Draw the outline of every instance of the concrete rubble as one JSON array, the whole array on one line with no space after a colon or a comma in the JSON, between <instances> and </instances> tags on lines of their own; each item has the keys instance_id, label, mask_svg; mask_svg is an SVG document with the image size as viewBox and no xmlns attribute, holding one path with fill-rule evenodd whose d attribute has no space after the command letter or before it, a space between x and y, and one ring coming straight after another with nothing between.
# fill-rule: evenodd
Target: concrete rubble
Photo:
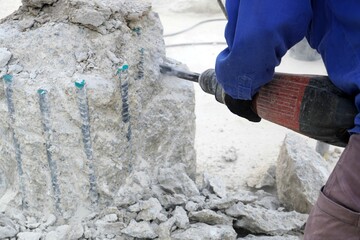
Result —
<instances>
[{"instance_id":1,"label":"concrete rubble","mask_svg":"<svg viewBox=\"0 0 360 240\"><path fill-rule=\"evenodd\" d=\"M155 179L143 172L138 172L128 178L125 185L121 186L122 189L132 189L131 193L127 191L118 191L126 194L118 194L114 205L62 224L55 215L50 215L39 218L24 215L24 213L16 209L8 209L0 218L0 232L3 238L11 239L16 237L26 239L61 239L157 239L200 240L207 239L211 240L236 239L270 240L301 239L308 215L298 212L286 207L292 205L293 200L289 197L288 204L284 198L281 203L275 191L268 192L262 189L240 190L233 192L229 192L217 177L204 173L202 183L196 184L186 173L183 164L179 163L171 167L163 167L159 169ZM303 138L290 133L285 139L282 149L292 149L295 141L297 146L301 145L301 152L284 155L284 152L279 155L279 168L283 165L282 160L284 156L291 162L299 158L314 157L315 149L309 148ZM285 178L281 186L289 184L288 188L296 188L298 183L289 181ZM299 172L301 168L286 170L295 174ZM313 184L312 188L316 188L317 182L311 182L303 181L307 184ZM313 164L304 160L302 165L311 165ZM313 170L313 174L322 174L320 167L317 173ZM128 194L133 194L135 197L129 198ZM306 170L309 166L301 166ZM288 155L293 156L290 161ZM269 186L264 186L265 190Z\"/></svg>"},{"instance_id":2,"label":"concrete rubble","mask_svg":"<svg viewBox=\"0 0 360 240\"><path fill-rule=\"evenodd\" d=\"M302 234L307 215L293 211L289 212L279 206L276 198L271 198L271 194L261 190L254 192L243 190L236 192L227 192L225 188L220 191L226 195L219 197L211 184L203 184L203 186L194 188L196 184L182 171L178 171L182 167L175 165L172 167L159 169L158 180L146 187L149 191L142 191L136 202L132 201L127 202L119 200L121 205L106 208L101 211L89 214L80 219L74 220L63 225L59 225L58 219L53 215L40 218L25 216L23 212L11 208L1 216L0 221L7 223L6 231L1 231L4 238L22 237L29 239L139 239L202 239L253 239L258 239L268 239L279 239L283 236L296 239ZM143 174L126 182L133 187L133 181L138 182L143 180L147 181L148 176ZM175 179L188 179L184 182L172 181L165 185L162 181L170 175ZM163 199L158 198L160 191ZM204 179L210 179L208 174ZM191 188L191 191L183 190Z\"/></svg>"}]
</instances>

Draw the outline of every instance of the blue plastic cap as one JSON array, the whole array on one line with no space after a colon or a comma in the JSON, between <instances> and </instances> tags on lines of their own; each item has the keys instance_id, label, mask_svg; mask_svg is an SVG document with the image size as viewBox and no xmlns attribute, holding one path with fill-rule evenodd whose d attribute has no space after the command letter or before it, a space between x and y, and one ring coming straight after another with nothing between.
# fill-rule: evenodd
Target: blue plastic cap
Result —
<instances>
[{"instance_id":1,"label":"blue plastic cap","mask_svg":"<svg viewBox=\"0 0 360 240\"><path fill-rule=\"evenodd\" d=\"M7 74L2 77L4 81L8 82L12 82L13 76L9 74Z\"/></svg>"},{"instance_id":2,"label":"blue plastic cap","mask_svg":"<svg viewBox=\"0 0 360 240\"><path fill-rule=\"evenodd\" d=\"M80 89L84 88L85 84L86 86L86 81L84 80L79 80L81 81L76 81L75 84L76 87Z\"/></svg>"}]
</instances>

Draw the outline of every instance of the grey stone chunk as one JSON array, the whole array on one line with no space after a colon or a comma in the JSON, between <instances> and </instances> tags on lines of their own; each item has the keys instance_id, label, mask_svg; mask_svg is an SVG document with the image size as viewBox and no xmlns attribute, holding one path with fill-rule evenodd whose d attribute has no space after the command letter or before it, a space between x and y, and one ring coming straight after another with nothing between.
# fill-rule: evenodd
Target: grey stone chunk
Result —
<instances>
[{"instance_id":1,"label":"grey stone chunk","mask_svg":"<svg viewBox=\"0 0 360 240\"><path fill-rule=\"evenodd\" d=\"M126 206L134 204L140 201L141 198L149 192L150 192L150 188L149 190L150 184L149 179L147 174L143 172L136 172L133 177L129 179L127 179L128 181L123 185L122 185L117 193L117 196L115 200L117 206Z\"/></svg>"},{"instance_id":2,"label":"grey stone chunk","mask_svg":"<svg viewBox=\"0 0 360 240\"><path fill-rule=\"evenodd\" d=\"M197 211L199 208L199 204L196 203L192 201L188 201L185 206L185 209L190 212L191 211Z\"/></svg>"},{"instance_id":3,"label":"grey stone chunk","mask_svg":"<svg viewBox=\"0 0 360 240\"><path fill-rule=\"evenodd\" d=\"M226 209L230 207L240 200L234 198L228 197L229 198L215 199L211 199L207 204L207 206L211 209L219 210Z\"/></svg>"},{"instance_id":4,"label":"grey stone chunk","mask_svg":"<svg viewBox=\"0 0 360 240\"><path fill-rule=\"evenodd\" d=\"M206 209L196 212L190 212L189 215L190 221L201 222L211 225L228 225L232 226L233 220L232 218L220 212L216 212L208 209Z\"/></svg>"},{"instance_id":5,"label":"grey stone chunk","mask_svg":"<svg viewBox=\"0 0 360 240\"><path fill-rule=\"evenodd\" d=\"M50 214L45 218L44 223L43 223L40 225L44 228L50 227L48 226L53 226L55 223L57 219L55 215L54 214Z\"/></svg>"},{"instance_id":6,"label":"grey stone chunk","mask_svg":"<svg viewBox=\"0 0 360 240\"><path fill-rule=\"evenodd\" d=\"M171 240L171 230L175 224L176 220L175 217L173 217L167 220L167 221L160 224L157 231L158 237L159 239L166 240Z\"/></svg>"},{"instance_id":7,"label":"grey stone chunk","mask_svg":"<svg viewBox=\"0 0 360 240\"><path fill-rule=\"evenodd\" d=\"M191 197L188 199L194 202L199 204L200 205L204 205L205 203L205 197L200 195L195 196Z\"/></svg>"},{"instance_id":8,"label":"grey stone chunk","mask_svg":"<svg viewBox=\"0 0 360 240\"><path fill-rule=\"evenodd\" d=\"M256 205L266 208L266 209L275 210L279 209L281 206L281 204L278 199L274 196L266 196L255 202Z\"/></svg>"},{"instance_id":9,"label":"grey stone chunk","mask_svg":"<svg viewBox=\"0 0 360 240\"><path fill-rule=\"evenodd\" d=\"M22 232L18 234L17 235L17 239L20 240L40 240L40 239L42 235L42 233L36 232Z\"/></svg>"},{"instance_id":10,"label":"grey stone chunk","mask_svg":"<svg viewBox=\"0 0 360 240\"><path fill-rule=\"evenodd\" d=\"M188 197L199 195L200 195L199 191L196 185L192 179L185 173L184 166L181 164L176 164L174 167L170 168L163 168L159 170L158 180L161 187L167 191L173 194L182 194Z\"/></svg>"},{"instance_id":11,"label":"grey stone chunk","mask_svg":"<svg viewBox=\"0 0 360 240\"><path fill-rule=\"evenodd\" d=\"M123 233L128 235L132 237L139 238L144 238L153 239L157 237L158 236L152 228L149 223L149 222L144 221L138 222L134 220L131 220L129 225L121 231Z\"/></svg>"},{"instance_id":12,"label":"grey stone chunk","mask_svg":"<svg viewBox=\"0 0 360 240\"><path fill-rule=\"evenodd\" d=\"M162 209L162 207L158 199L154 198L150 198L149 200L145 201L141 201L137 204L139 204L139 210L140 210L137 216L136 220L141 220L148 221L156 219L159 216Z\"/></svg>"},{"instance_id":13,"label":"grey stone chunk","mask_svg":"<svg viewBox=\"0 0 360 240\"><path fill-rule=\"evenodd\" d=\"M312 207L316 201L321 187L324 185L330 173L329 172L326 161L313 149L309 146L301 136L294 134L288 134L285 139L280 151L277 164L276 179L278 196L281 203L289 210L294 210L303 213L309 213Z\"/></svg>"},{"instance_id":14,"label":"grey stone chunk","mask_svg":"<svg viewBox=\"0 0 360 240\"><path fill-rule=\"evenodd\" d=\"M11 219L3 215L0 215L0 239L15 237L16 235L19 231L19 229Z\"/></svg>"},{"instance_id":15,"label":"grey stone chunk","mask_svg":"<svg viewBox=\"0 0 360 240\"><path fill-rule=\"evenodd\" d=\"M173 240L216 240L214 239L223 240L235 240L237 235L235 231L231 226L225 225L213 225L215 226L208 225L204 223L195 223L197 224L192 224L189 229L183 230L177 230L172 233L171 238Z\"/></svg>"},{"instance_id":16,"label":"grey stone chunk","mask_svg":"<svg viewBox=\"0 0 360 240\"><path fill-rule=\"evenodd\" d=\"M211 191L210 192L215 194L221 198L225 198L227 195L226 187L223 181L219 177L211 176L207 173L204 173L204 182L205 188L206 188Z\"/></svg>"},{"instance_id":17,"label":"grey stone chunk","mask_svg":"<svg viewBox=\"0 0 360 240\"><path fill-rule=\"evenodd\" d=\"M95 222L95 225L98 231L102 233L112 234L116 235L120 235L122 234L122 230L126 227L125 223L121 222L107 222L99 220Z\"/></svg>"},{"instance_id":18,"label":"grey stone chunk","mask_svg":"<svg viewBox=\"0 0 360 240\"><path fill-rule=\"evenodd\" d=\"M189 226L189 219L185 210L181 207L177 206L174 211L173 213L173 217L174 217L176 221L175 222L176 226L180 228L185 229Z\"/></svg>"},{"instance_id":19,"label":"grey stone chunk","mask_svg":"<svg viewBox=\"0 0 360 240\"><path fill-rule=\"evenodd\" d=\"M239 203L226 210L226 214L234 217L238 219L235 224L236 227L240 227L248 230L254 233L260 233L274 235L281 235L294 232L300 232L304 225L308 216L307 214L298 213L294 211L290 212L285 212L270 210L257 206L256 207L244 204L240 202Z\"/></svg>"},{"instance_id":20,"label":"grey stone chunk","mask_svg":"<svg viewBox=\"0 0 360 240\"><path fill-rule=\"evenodd\" d=\"M5 67L8 63L10 60L12 56L12 53L5 48L0 48L0 68Z\"/></svg>"},{"instance_id":21,"label":"grey stone chunk","mask_svg":"<svg viewBox=\"0 0 360 240\"><path fill-rule=\"evenodd\" d=\"M166 209L172 208L176 206L185 205L187 201L188 200L186 196L182 194L172 194L170 195L163 190L160 185L153 185L152 187L152 191L163 207Z\"/></svg>"},{"instance_id":22,"label":"grey stone chunk","mask_svg":"<svg viewBox=\"0 0 360 240\"><path fill-rule=\"evenodd\" d=\"M252 192L244 190L238 190L228 198L233 199L239 202L239 201L246 204L254 202L260 198L255 194Z\"/></svg>"}]
</instances>

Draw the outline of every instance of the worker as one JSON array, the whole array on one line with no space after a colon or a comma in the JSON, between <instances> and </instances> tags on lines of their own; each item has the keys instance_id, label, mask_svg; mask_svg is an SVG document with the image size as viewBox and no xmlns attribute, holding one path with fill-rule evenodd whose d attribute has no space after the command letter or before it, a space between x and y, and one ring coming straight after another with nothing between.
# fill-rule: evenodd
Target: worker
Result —
<instances>
[{"instance_id":1,"label":"worker","mask_svg":"<svg viewBox=\"0 0 360 240\"><path fill-rule=\"evenodd\" d=\"M360 106L360 1L354 0L335 1L331 0L227 0L226 5L228 20L225 30L225 37L228 45L217 57L215 70L219 82L225 90L225 102L231 112L254 122L258 122L262 119L252 110L252 99L261 87L272 79L275 67L280 64L281 59L290 48L306 37L311 47L317 50L321 55L330 78L337 87L354 99L358 110ZM304 240L315 240L322 239L331 240L360 239L360 133L360 114L354 120L354 128L348 130L351 135L349 142L324 187L319 186L319 197L311 211L305 227Z\"/></svg>"}]
</instances>

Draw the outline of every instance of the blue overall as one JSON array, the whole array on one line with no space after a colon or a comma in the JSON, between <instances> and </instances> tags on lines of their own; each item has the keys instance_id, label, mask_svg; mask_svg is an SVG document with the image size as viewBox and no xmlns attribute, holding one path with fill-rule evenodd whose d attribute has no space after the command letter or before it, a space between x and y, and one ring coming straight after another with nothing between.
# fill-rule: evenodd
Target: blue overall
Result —
<instances>
[{"instance_id":1,"label":"blue overall","mask_svg":"<svg viewBox=\"0 0 360 240\"><path fill-rule=\"evenodd\" d=\"M216 61L216 72L219 83L223 86L225 92L234 98L249 100L265 84L271 80L276 66L280 64L281 59L290 48L306 36L309 44L321 54L330 79L336 86L349 95L354 97L357 108L360 109L360 0L226 0L226 7L229 19L225 31L225 36L228 47L219 54ZM355 127L350 131L360 133L360 113L355 117Z\"/></svg>"}]
</instances>

